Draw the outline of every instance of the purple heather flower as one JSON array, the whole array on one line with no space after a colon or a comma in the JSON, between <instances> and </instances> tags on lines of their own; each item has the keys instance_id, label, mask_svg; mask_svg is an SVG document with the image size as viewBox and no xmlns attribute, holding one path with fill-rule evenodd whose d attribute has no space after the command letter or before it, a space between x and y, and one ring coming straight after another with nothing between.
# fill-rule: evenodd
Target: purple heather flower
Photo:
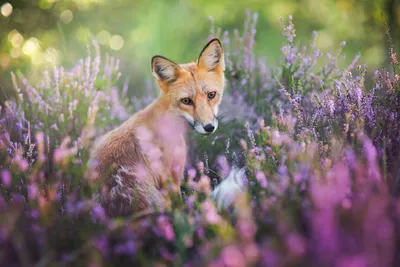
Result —
<instances>
[{"instance_id":1,"label":"purple heather flower","mask_svg":"<svg viewBox=\"0 0 400 267\"><path fill-rule=\"evenodd\" d=\"M246 266L246 260L243 254L240 250L240 249L233 245L229 245L229 246L223 249L221 254L221 258L224 264L224 266L235 267Z\"/></svg>"},{"instance_id":2,"label":"purple heather flower","mask_svg":"<svg viewBox=\"0 0 400 267\"><path fill-rule=\"evenodd\" d=\"M11 185L12 179L11 174L9 170L5 169L6 170L1 171L0 175L2 179L2 184L7 187Z\"/></svg>"},{"instance_id":3,"label":"purple heather flower","mask_svg":"<svg viewBox=\"0 0 400 267\"><path fill-rule=\"evenodd\" d=\"M103 255L107 255L109 250L109 246L108 237L104 235L103 235L99 237L94 239L93 242L94 247L98 249Z\"/></svg>"},{"instance_id":4,"label":"purple heather flower","mask_svg":"<svg viewBox=\"0 0 400 267\"><path fill-rule=\"evenodd\" d=\"M259 184L262 188L267 188L268 184L266 177L264 173L265 172L260 171L256 171L255 176L256 179Z\"/></svg>"},{"instance_id":5,"label":"purple heather flower","mask_svg":"<svg viewBox=\"0 0 400 267\"><path fill-rule=\"evenodd\" d=\"M221 177L225 177L229 174L230 170L230 167L226 157L221 155L217 157L217 164L218 164L220 169L220 173Z\"/></svg>"},{"instance_id":6,"label":"purple heather flower","mask_svg":"<svg viewBox=\"0 0 400 267\"><path fill-rule=\"evenodd\" d=\"M292 233L287 236L286 241L290 253L297 257L302 256L305 254L306 250L306 241L303 237L298 234L294 233Z\"/></svg>"},{"instance_id":7,"label":"purple heather flower","mask_svg":"<svg viewBox=\"0 0 400 267\"><path fill-rule=\"evenodd\" d=\"M170 241L174 241L175 239L175 233L173 228L171 224L166 217L162 216L158 218L158 225L162 232L165 238Z\"/></svg>"}]
</instances>

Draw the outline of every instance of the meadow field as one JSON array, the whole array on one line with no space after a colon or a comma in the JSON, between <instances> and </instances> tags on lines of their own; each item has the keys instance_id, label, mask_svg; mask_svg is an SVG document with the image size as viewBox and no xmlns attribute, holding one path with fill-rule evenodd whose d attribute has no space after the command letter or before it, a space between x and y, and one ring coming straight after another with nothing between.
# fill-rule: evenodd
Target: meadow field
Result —
<instances>
[{"instance_id":1,"label":"meadow field","mask_svg":"<svg viewBox=\"0 0 400 267\"><path fill-rule=\"evenodd\" d=\"M360 55L345 56L346 41L338 41L330 52L322 52L318 46L319 32L311 30L299 40L294 23L296 18L289 15L278 20L283 41L274 64L267 62L257 41L259 13L243 9L244 19L239 30L225 30L215 21L210 24L207 39L197 43L202 44L215 37L220 38L225 54L227 86L221 106L220 124L216 134L205 137L190 131L188 158L182 190L183 203L168 202L168 214L133 220L126 218L109 219L91 197L97 183L85 177L89 152L98 137L117 126L158 97L159 90L152 80L145 81L140 93L135 94L135 80L127 82L120 59L109 50L106 54L96 38L88 40L84 57L71 64L55 64L35 74L14 70L7 73L10 85L9 92L0 106L0 266L262 266L289 266L380 267L400 265L400 75L396 51L390 38L390 29L386 29L387 47L380 62L389 62L383 67L370 68ZM246 168L245 183L246 192L239 195L231 209L219 211L208 193L227 176L233 166ZM189 57L196 58L202 46L192 46ZM150 54L145 68L150 72Z\"/></svg>"}]
</instances>

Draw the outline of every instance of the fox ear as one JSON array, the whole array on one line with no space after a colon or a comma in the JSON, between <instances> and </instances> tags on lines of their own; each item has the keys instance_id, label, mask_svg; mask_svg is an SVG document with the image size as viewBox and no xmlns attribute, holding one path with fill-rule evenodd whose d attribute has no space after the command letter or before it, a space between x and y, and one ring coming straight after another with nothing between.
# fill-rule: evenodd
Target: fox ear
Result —
<instances>
[{"instance_id":1,"label":"fox ear","mask_svg":"<svg viewBox=\"0 0 400 267\"><path fill-rule=\"evenodd\" d=\"M222 71L226 70L225 69L224 56L223 49L221 43L218 39L214 38L215 39L210 40L207 44L203 49L199 56L198 61L198 66L207 70L207 71L211 71L219 69Z\"/></svg>"},{"instance_id":2,"label":"fox ear","mask_svg":"<svg viewBox=\"0 0 400 267\"><path fill-rule=\"evenodd\" d=\"M179 65L168 59L164 57L156 55L152 59L151 63L152 67L152 73L156 80L159 81L164 81L169 83L173 82L178 78L179 70L180 69Z\"/></svg>"}]
</instances>

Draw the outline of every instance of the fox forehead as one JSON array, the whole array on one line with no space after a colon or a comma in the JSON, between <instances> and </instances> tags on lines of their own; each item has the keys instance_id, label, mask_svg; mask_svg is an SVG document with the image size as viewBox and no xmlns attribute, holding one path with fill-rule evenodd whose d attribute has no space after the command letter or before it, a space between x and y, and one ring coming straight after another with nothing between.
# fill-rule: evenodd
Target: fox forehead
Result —
<instances>
[{"instance_id":1,"label":"fox forehead","mask_svg":"<svg viewBox=\"0 0 400 267\"><path fill-rule=\"evenodd\" d=\"M187 64L180 64L179 66L181 71L178 79L169 85L170 89L172 89L178 95L184 97L193 97L200 92L205 94L211 91L221 92L224 87L224 77L215 72L209 72L199 69L196 63L189 63Z\"/></svg>"}]
</instances>

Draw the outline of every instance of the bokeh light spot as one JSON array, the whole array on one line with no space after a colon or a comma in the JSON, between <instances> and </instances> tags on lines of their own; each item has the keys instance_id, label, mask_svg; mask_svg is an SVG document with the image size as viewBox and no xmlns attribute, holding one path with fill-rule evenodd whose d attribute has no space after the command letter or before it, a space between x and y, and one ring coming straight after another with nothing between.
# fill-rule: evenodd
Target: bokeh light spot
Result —
<instances>
[{"instance_id":1,"label":"bokeh light spot","mask_svg":"<svg viewBox=\"0 0 400 267\"><path fill-rule=\"evenodd\" d=\"M39 7L42 9L50 9L56 1L54 0L40 0L39 3Z\"/></svg>"},{"instance_id":2,"label":"bokeh light spot","mask_svg":"<svg viewBox=\"0 0 400 267\"><path fill-rule=\"evenodd\" d=\"M84 43L88 41L89 39L89 30L87 28L83 27L79 27L76 31L76 35L77 39Z\"/></svg>"},{"instance_id":3,"label":"bokeh light spot","mask_svg":"<svg viewBox=\"0 0 400 267\"><path fill-rule=\"evenodd\" d=\"M75 0L75 3L78 9L83 11L84 10L88 9L90 7L91 1L89 0L81 0L77 1Z\"/></svg>"},{"instance_id":4,"label":"bokeh light spot","mask_svg":"<svg viewBox=\"0 0 400 267\"><path fill-rule=\"evenodd\" d=\"M23 46L22 50L24 54L29 55L30 55L34 54L37 49L39 45L39 43L37 39L33 37L27 40Z\"/></svg>"},{"instance_id":5,"label":"bokeh light spot","mask_svg":"<svg viewBox=\"0 0 400 267\"><path fill-rule=\"evenodd\" d=\"M123 47L124 43L124 39L119 35L113 35L110 40L109 43L110 48L114 50L119 50Z\"/></svg>"},{"instance_id":6,"label":"bokeh light spot","mask_svg":"<svg viewBox=\"0 0 400 267\"><path fill-rule=\"evenodd\" d=\"M145 27L142 26L135 29L132 33L132 39L135 40L135 43L148 43L151 38L151 34L149 30Z\"/></svg>"},{"instance_id":7,"label":"bokeh light spot","mask_svg":"<svg viewBox=\"0 0 400 267\"><path fill-rule=\"evenodd\" d=\"M31 61L33 65L41 65L43 62L43 55L41 53L37 53L35 54L31 57Z\"/></svg>"},{"instance_id":8,"label":"bokeh light spot","mask_svg":"<svg viewBox=\"0 0 400 267\"><path fill-rule=\"evenodd\" d=\"M108 31L104 30L103 30L99 32L96 36L97 41L101 44L103 45L108 44L111 37L111 35Z\"/></svg>"},{"instance_id":9,"label":"bokeh light spot","mask_svg":"<svg viewBox=\"0 0 400 267\"><path fill-rule=\"evenodd\" d=\"M8 35L8 39L10 43L11 43L13 47L20 47L22 44L24 40L23 36L16 30L14 28Z\"/></svg>"},{"instance_id":10,"label":"bokeh light spot","mask_svg":"<svg viewBox=\"0 0 400 267\"><path fill-rule=\"evenodd\" d=\"M21 49L16 47L13 47L10 51L10 56L13 58L19 58L21 55Z\"/></svg>"},{"instance_id":11,"label":"bokeh light spot","mask_svg":"<svg viewBox=\"0 0 400 267\"><path fill-rule=\"evenodd\" d=\"M0 57L0 67L3 69L7 69L9 65L11 60L10 61L10 57L6 54L1 54Z\"/></svg>"},{"instance_id":12,"label":"bokeh light spot","mask_svg":"<svg viewBox=\"0 0 400 267\"><path fill-rule=\"evenodd\" d=\"M71 22L73 19L73 14L71 10L64 10L60 15L60 19L63 23L67 24Z\"/></svg>"},{"instance_id":13,"label":"bokeh light spot","mask_svg":"<svg viewBox=\"0 0 400 267\"><path fill-rule=\"evenodd\" d=\"M11 15L13 10L13 8L11 4L10 3L6 3L2 5L0 11L1 9L1 14L5 17L7 17Z\"/></svg>"}]
</instances>

